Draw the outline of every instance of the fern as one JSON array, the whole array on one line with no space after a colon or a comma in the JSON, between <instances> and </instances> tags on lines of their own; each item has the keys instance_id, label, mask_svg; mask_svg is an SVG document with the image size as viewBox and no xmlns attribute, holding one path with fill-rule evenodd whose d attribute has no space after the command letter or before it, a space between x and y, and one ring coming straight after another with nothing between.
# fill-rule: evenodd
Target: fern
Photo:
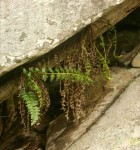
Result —
<instances>
[{"instance_id":1,"label":"fern","mask_svg":"<svg viewBox=\"0 0 140 150\"><path fill-rule=\"evenodd\" d=\"M54 76L56 77L56 80L67 80L79 82L86 83L93 83L93 80L89 77L89 73L85 73L85 74L79 69L76 70L75 68L68 68L70 69L66 68L62 68L62 67L58 69L56 68L50 75L51 78L54 79L53 75Z\"/></svg>"},{"instance_id":2,"label":"fern","mask_svg":"<svg viewBox=\"0 0 140 150\"><path fill-rule=\"evenodd\" d=\"M74 82L79 82L85 84L92 84L93 82L89 75L90 75L91 67L89 62L87 62L86 67L86 71L84 74L80 69L70 68L69 69L65 67L63 69L62 67L58 68L53 68L55 69L50 68L46 68L44 67L40 69L38 68L34 68L32 67L28 69L28 70L24 68L23 71L24 76L26 81L23 88L25 89L21 91L21 96L25 103L29 113L31 116L31 125L35 125L39 118L39 114L40 110L43 106L45 101L46 101L46 97L42 96L46 93L41 89L39 82L41 80L42 82L46 82L49 78L51 82L55 80L68 80ZM25 92L28 91L30 92Z\"/></svg>"},{"instance_id":3,"label":"fern","mask_svg":"<svg viewBox=\"0 0 140 150\"><path fill-rule=\"evenodd\" d=\"M96 45L94 44L95 49L98 54L100 58L99 58L103 68L102 71L103 78L104 77L108 79L112 79L110 77L110 72L109 65L108 67L109 62L107 58L107 55L106 54L104 41L102 35L101 38L101 46L103 47L104 51L104 56L100 53Z\"/></svg>"},{"instance_id":4,"label":"fern","mask_svg":"<svg viewBox=\"0 0 140 150\"><path fill-rule=\"evenodd\" d=\"M100 45L103 50L103 54L101 53L95 44L94 42L94 45L95 49L99 56L100 63L102 64L102 72L101 72L103 76L104 77L108 79L111 79L110 75L110 71L109 66L108 66L110 62L108 56L110 52L112 46L114 46L113 55L114 58L119 58L122 56L118 56L116 55L117 47L117 34L116 29L117 28L113 27L108 31L108 35L113 32L114 35L113 36L112 40L108 40L111 41L112 41L110 46L108 46L107 50L106 47L105 41L103 35L102 35L98 38L100 38Z\"/></svg>"},{"instance_id":5,"label":"fern","mask_svg":"<svg viewBox=\"0 0 140 150\"><path fill-rule=\"evenodd\" d=\"M32 91L28 92L27 92L24 90L21 91L21 96L26 105L28 111L31 117L31 126L33 126L39 119L39 115L40 111L38 105L38 101L36 96Z\"/></svg>"},{"instance_id":6,"label":"fern","mask_svg":"<svg viewBox=\"0 0 140 150\"><path fill-rule=\"evenodd\" d=\"M85 83L89 84L87 83L93 83L93 81L90 77L89 74L89 67L90 65L88 61L88 65L87 67L88 69L86 71L88 72L83 73L80 69L70 68L69 69L65 67L63 69L62 67L58 68L54 68L54 70L51 68L46 69L44 66L41 71L37 68L35 68L33 69L32 67L32 74L37 73L39 78L40 76L41 78L44 82L45 82L49 77L50 81L59 80L67 80L79 82ZM26 69L26 75L28 76L29 73Z\"/></svg>"},{"instance_id":7,"label":"fern","mask_svg":"<svg viewBox=\"0 0 140 150\"><path fill-rule=\"evenodd\" d=\"M33 77L34 71L34 69L33 68L29 68L29 71L27 71L24 67L23 72L26 77L26 82L27 82L26 87L27 89L31 89L31 90L35 92L33 93L36 93L38 99L40 103L39 102L40 108L43 106L43 99L42 92L39 86L38 85L37 81L35 81Z\"/></svg>"}]
</instances>

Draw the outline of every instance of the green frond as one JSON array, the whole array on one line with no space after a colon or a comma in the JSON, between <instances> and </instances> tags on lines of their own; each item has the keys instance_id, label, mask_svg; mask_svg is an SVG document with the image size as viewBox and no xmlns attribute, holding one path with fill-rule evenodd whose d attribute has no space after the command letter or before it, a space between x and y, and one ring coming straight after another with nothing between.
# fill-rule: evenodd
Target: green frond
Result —
<instances>
[{"instance_id":1,"label":"green frond","mask_svg":"<svg viewBox=\"0 0 140 150\"><path fill-rule=\"evenodd\" d=\"M36 96L33 92L29 91L31 92L27 92L24 90L21 91L21 96L26 105L28 111L31 117L31 126L32 126L37 123L38 119L39 121L39 116L40 110L38 106L38 101Z\"/></svg>"},{"instance_id":2,"label":"green frond","mask_svg":"<svg viewBox=\"0 0 140 150\"><path fill-rule=\"evenodd\" d=\"M105 48L105 44L103 35L101 35L100 38L101 41L100 44L103 49Z\"/></svg>"}]
</instances>

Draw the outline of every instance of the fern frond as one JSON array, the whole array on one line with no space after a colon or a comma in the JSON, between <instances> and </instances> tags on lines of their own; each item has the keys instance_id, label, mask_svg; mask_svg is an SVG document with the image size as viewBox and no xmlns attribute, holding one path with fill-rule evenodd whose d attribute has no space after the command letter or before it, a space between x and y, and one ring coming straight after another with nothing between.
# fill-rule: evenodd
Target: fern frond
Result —
<instances>
[{"instance_id":1,"label":"fern frond","mask_svg":"<svg viewBox=\"0 0 140 150\"><path fill-rule=\"evenodd\" d=\"M109 67L107 63L104 63L103 66L102 72L102 76L109 80L111 79L110 75L110 71Z\"/></svg>"},{"instance_id":2,"label":"fern frond","mask_svg":"<svg viewBox=\"0 0 140 150\"><path fill-rule=\"evenodd\" d=\"M110 79L110 70L108 64L108 60L106 56L106 55L105 53L105 57L100 53L96 45L94 44L95 49L98 54L100 58L99 58L103 68L102 71L103 78L104 77L108 79ZM104 52L105 52L105 51L104 50Z\"/></svg>"},{"instance_id":3,"label":"fern frond","mask_svg":"<svg viewBox=\"0 0 140 150\"><path fill-rule=\"evenodd\" d=\"M39 119L40 110L38 106L38 101L36 96L33 92L29 91L31 92L27 92L23 89L21 92L21 96L26 105L28 111L31 117L31 126L32 126L37 123L37 122Z\"/></svg>"},{"instance_id":4,"label":"fern frond","mask_svg":"<svg viewBox=\"0 0 140 150\"><path fill-rule=\"evenodd\" d=\"M87 83L93 83L93 81L89 76L89 74L85 74L79 69L76 70L75 68L69 68L71 69L65 68L60 68L58 73L58 69L57 68L56 73L53 74L56 75L56 81L57 79L64 80L69 80L78 82Z\"/></svg>"}]
</instances>

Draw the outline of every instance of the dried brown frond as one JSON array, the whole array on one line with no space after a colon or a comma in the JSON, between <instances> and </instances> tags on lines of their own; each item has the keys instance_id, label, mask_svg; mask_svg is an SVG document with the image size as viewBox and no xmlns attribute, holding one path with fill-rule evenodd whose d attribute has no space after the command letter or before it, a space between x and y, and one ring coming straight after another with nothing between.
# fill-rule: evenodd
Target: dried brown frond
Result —
<instances>
[{"instance_id":1,"label":"dried brown frond","mask_svg":"<svg viewBox=\"0 0 140 150\"><path fill-rule=\"evenodd\" d=\"M22 100L19 100L18 105L19 103L19 111L21 119L21 121L23 125L24 132L27 133L29 132L29 128L27 124L28 124L27 121L26 109L24 104Z\"/></svg>"}]
</instances>

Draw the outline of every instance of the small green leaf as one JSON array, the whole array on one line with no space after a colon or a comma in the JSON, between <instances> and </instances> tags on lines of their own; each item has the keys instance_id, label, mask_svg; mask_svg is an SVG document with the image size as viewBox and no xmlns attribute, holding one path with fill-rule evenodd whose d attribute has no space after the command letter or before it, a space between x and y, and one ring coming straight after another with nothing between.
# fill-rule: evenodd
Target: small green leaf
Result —
<instances>
[{"instance_id":1,"label":"small green leaf","mask_svg":"<svg viewBox=\"0 0 140 150\"><path fill-rule=\"evenodd\" d=\"M23 74L27 75L25 74L27 74L27 71L24 67L23 70Z\"/></svg>"},{"instance_id":2,"label":"small green leaf","mask_svg":"<svg viewBox=\"0 0 140 150\"><path fill-rule=\"evenodd\" d=\"M38 72L41 71L37 68L33 69L36 71L34 72Z\"/></svg>"},{"instance_id":3,"label":"small green leaf","mask_svg":"<svg viewBox=\"0 0 140 150\"><path fill-rule=\"evenodd\" d=\"M45 83L48 78L48 76L46 75L42 75L42 79Z\"/></svg>"},{"instance_id":4,"label":"small green leaf","mask_svg":"<svg viewBox=\"0 0 140 150\"><path fill-rule=\"evenodd\" d=\"M54 72L52 68L50 68L48 69L50 73L53 73Z\"/></svg>"},{"instance_id":5,"label":"small green leaf","mask_svg":"<svg viewBox=\"0 0 140 150\"><path fill-rule=\"evenodd\" d=\"M50 77L50 81L53 81L55 79L55 75L53 73Z\"/></svg>"},{"instance_id":6,"label":"small green leaf","mask_svg":"<svg viewBox=\"0 0 140 150\"><path fill-rule=\"evenodd\" d=\"M46 71L46 67L43 67L42 69L42 73L45 73Z\"/></svg>"},{"instance_id":7,"label":"small green leaf","mask_svg":"<svg viewBox=\"0 0 140 150\"><path fill-rule=\"evenodd\" d=\"M31 78L32 74L31 72L32 71L28 72L27 76L30 78Z\"/></svg>"},{"instance_id":8,"label":"small green leaf","mask_svg":"<svg viewBox=\"0 0 140 150\"><path fill-rule=\"evenodd\" d=\"M59 73L59 69L57 67L55 70L56 73Z\"/></svg>"},{"instance_id":9,"label":"small green leaf","mask_svg":"<svg viewBox=\"0 0 140 150\"><path fill-rule=\"evenodd\" d=\"M65 72L63 71L65 70L61 67L59 68L61 73Z\"/></svg>"}]
</instances>

